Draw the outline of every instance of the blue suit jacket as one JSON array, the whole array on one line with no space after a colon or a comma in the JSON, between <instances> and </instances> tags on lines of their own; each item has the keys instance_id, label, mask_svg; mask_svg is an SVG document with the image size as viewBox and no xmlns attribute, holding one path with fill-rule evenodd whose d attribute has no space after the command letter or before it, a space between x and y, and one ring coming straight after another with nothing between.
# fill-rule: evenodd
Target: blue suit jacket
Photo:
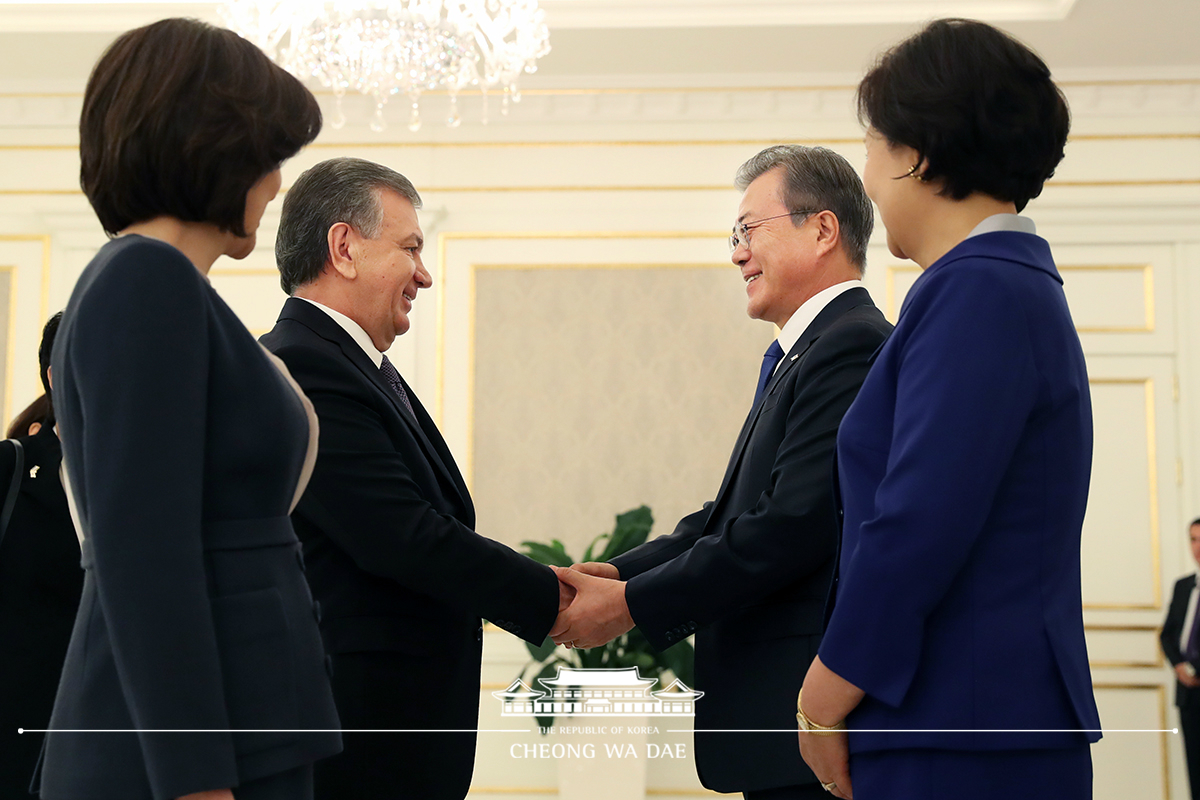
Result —
<instances>
[{"instance_id":1,"label":"blue suit jacket","mask_svg":"<svg viewBox=\"0 0 1200 800\"><path fill-rule=\"evenodd\" d=\"M198 791L225 788L318 760L341 749L338 721L300 547L288 516L306 454L309 432L303 404L265 353L186 256L165 243L135 235L108 242L83 272L66 309L53 354L54 397L68 474L84 532L84 587L46 741L40 796L57 800L98 797L167 800ZM139 729L139 733L67 733L60 729Z\"/></svg>"},{"instance_id":2,"label":"blue suit jacket","mask_svg":"<svg viewBox=\"0 0 1200 800\"><path fill-rule=\"evenodd\" d=\"M845 520L835 605L819 654L826 666L867 692L848 720L851 730L945 729L1099 729L1083 632L1080 575L1080 539L1089 483L1092 448L1092 416L1084 358L1047 242L1029 233L995 232L964 240L923 273L907 296L895 332L881 350L838 435L838 467ZM993 749L1056 747L1098 740L1099 733L850 733L852 751L904 748Z\"/></svg>"}]
</instances>

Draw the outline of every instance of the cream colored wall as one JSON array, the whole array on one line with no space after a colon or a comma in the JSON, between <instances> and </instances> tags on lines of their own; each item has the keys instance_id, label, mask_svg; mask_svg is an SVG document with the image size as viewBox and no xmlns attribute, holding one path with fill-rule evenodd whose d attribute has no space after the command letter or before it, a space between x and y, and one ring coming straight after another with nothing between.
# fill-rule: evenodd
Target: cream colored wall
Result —
<instances>
[{"instance_id":1,"label":"cream colored wall","mask_svg":"<svg viewBox=\"0 0 1200 800\"><path fill-rule=\"evenodd\" d=\"M620 510L651 501L660 533L715 490L749 398L769 326L744 319L741 283L724 242L739 195L729 186L736 165L765 145L783 140L827 144L861 167L863 150L847 87L779 89L647 89L529 93L511 116L481 127L468 104L460 130L438 129L435 97L419 140L407 132L397 109L394 126L380 135L367 129L367 114L351 104L347 128L331 131L284 168L285 188L305 166L335 155L356 155L388 163L411 177L425 198L426 257L436 284L416 301L412 329L389 354L437 417L480 502L480 529L506 541L559 536L576 552ZM1106 728L1174 728L1170 674L1157 654L1156 633L1173 580L1191 568L1182 526L1200 511L1200 416L1200 81L1113 75L1067 84L1076 131L1059 173L1029 210L1056 251L1089 361L1096 413L1096 465L1083 554L1086 618L1098 698ZM37 393L36 346L42 320L65 303L77 275L104 238L78 188L74 129L79 95L0 95L0 265L15 274L5 407L9 417ZM1187 789L1178 738L1160 734L1111 733L1096 749L1097 798L1184 798ZM283 299L270 257L279 203L267 213L257 250L247 261L218 263L213 283L256 334L270 328ZM511 760L501 735L482 735L474 795L552 795L555 778L549 765ZM500 722L490 691L508 686L523 658L523 648L505 633L489 632L482 699L484 726ZM877 302L894 312L916 273L890 257L877 234L866 280ZM690 761L651 767L649 786L657 794L697 792Z\"/></svg>"}]
</instances>

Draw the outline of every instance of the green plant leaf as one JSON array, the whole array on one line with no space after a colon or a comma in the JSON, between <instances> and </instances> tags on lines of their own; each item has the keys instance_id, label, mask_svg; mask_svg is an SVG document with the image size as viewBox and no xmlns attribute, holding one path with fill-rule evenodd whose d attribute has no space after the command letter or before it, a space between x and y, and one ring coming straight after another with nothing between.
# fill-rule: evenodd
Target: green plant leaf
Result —
<instances>
[{"instance_id":1,"label":"green plant leaf","mask_svg":"<svg viewBox=\"0 0 1200 800\"><path fill-rule=\"evenodd\" d=\"M529 642L523 642L530 654L532 660L536 662L542 662L554 654L557 645L548 636L541 645L535 645Z\"/></svg>"},{"instance_id":2,"label":"green plant leaf","mask_svg":"<svg viewBox=\"0 0 1200 800\"><path fill-rule=\"evenodd\" d=\"M653 516L648 506L644 505L617 515L614 529L606 547L596 560L603 561L608 561L645 542L653 526Z\"/></svg>"},{"instance_id":3,"label":"green plant leaf","mask_svg":"<svg viewBox=\"0 0 1200 800\"><path fill-rule=\"evenodd\" d=\"M582 562L586 563L594 560L594 554L597 547L601 541L610 536L608 533L604 533L597 535L588 546L582 558Z\"/></svg>"},{"instance_id":4,"label":"green plant leaf","mask_svg":"<svg viewBox=\"0 0 1200 800\"><path fill-rule=\"evenodd\" d=\"M574 563L570 556L566 553L564 545L560 540L554 539L550 545L530 540L523 541L524 554L543 564L564 567L569 567Z\"/></svg>"}]
</instances>

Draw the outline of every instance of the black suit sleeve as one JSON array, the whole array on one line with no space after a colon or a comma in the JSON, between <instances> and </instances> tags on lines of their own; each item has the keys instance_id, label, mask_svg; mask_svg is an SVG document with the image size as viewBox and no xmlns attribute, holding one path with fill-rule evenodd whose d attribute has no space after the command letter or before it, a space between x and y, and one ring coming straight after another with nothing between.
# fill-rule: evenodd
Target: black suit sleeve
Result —
<instances>
[{"instance_id":1,"label":"black suit sleeve","mask_svg":"<svg viewBox=\"0 0 1200 800\"><path fill-rule=\"evenodd\" d=\"M611 564L617 567L621 579L626 581L676 557L689 549L702 534L712 508L712 501L705 503L701 509L681 519L671 534L660 536L610 560Z\"/></svg>"},{"instance_id":2,"label":"black suit sleeve","mask_svg":"<svg viewBox=\"0 0 1200 800\"><path fill-rule=\"evenodd\" d=\"M882 328L873 324L835 324L813 343L795 377L793 399L787 413L784 436L776 452L769 484L751 510L724 522L675 558L629 580L625 593L632 617L651 643L662 648L674 643L667 633L674 629L694 630L755 602L825 566L837 551L835 509L831 492L832 464L838 426L868 372L870 357L886 336Z\"/></svg>"},{"instance_id":3,"label":"black suit sleeve","mask_svg":"<svg viewBox=\"0 0 1200 800\"><path fill-rule=\"evenodd\" d=\"M526 640L540 645L553 625L558 609L558 580L549 568L477 533L430 502L417 479L418 470L430 482L428 459L414 436L391 437L370 393L372 389L348 360L309 349L284 347L277 351L313 403L320 422L319 455L311 481L297 509L351 557L360 570L392 580L409 589L486 618Z\"/></svg>"},{"instance_id":4,"label":"black suit sleeve","mask_svg":"<svg viewBox=\"0 0 1200 800\"><path fill-rule=\"evenodd\" d=\"M1180 642L1184 620L1195 579L1190 576L1178 581L1175 586L1171 603L1160 636L1160 641L1164 654L1172 666L1183 663L1186 659L1180 648Z\"/></svg>"}]
</instances>

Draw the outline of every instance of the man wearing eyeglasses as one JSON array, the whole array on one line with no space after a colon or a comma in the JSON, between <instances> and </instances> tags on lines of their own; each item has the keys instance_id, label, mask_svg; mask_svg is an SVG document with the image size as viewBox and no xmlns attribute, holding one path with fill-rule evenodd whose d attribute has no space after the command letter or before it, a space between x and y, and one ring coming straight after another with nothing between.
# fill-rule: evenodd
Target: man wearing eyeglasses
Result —
<instances>
[{"instance_id":1,"label":"man wearing eyeglasses","mask_svg":"<svg viewBox=\"0 0 1200 800\"><path fill-rule=\"evenodd\" d=\"M865 380L873 355L892 331L861 282L874 214L859 177L842 157L825 148L777 145L761 152L740 167L735 184L744 191L729 245L746 286L748 315L776 324L779 335L764 357L756 395L715 499L679 522L675 530L606 563L590 563L559 571L560 579L577 587L577 596L550 634L557 642L576 647L597 647L636 626L662 650L695 633L697 689L706 692L696 703L695 763L703 785L719 792L742 792L750 800L787 800L825 797L824 790L799 756L795 732L797 693L820 642L826 601L833 578L839 537L833 461L838 424Z\"/></svg>"}]
</instances>

